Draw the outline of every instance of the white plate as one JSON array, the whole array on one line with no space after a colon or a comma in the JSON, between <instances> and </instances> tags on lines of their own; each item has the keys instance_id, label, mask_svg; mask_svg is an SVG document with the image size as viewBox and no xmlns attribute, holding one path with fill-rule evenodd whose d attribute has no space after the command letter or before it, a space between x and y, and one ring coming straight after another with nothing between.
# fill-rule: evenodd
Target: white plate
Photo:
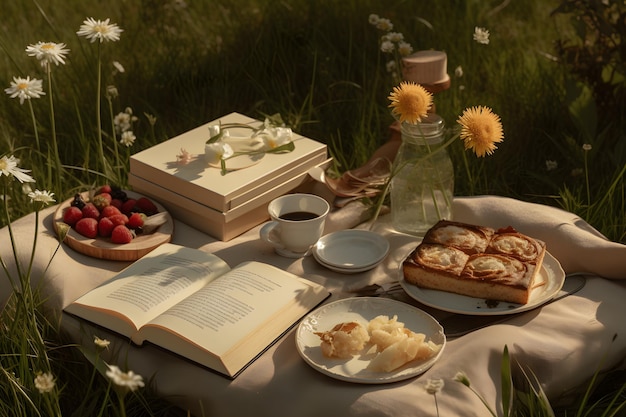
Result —
<instances>
[{"instance_id":1,"label":"white plate","mask_svg":"<svg viewBox=\"0 0 626 417\"><path fill-rule=\"evenodd\" d=\"M492 301L436 290L427 289L408 283L404 279L401 262L399 269L399 282L409 296L425 305L453 313L472 315L502 315L519 313L533 309L540 306L553 298L561 289L565 280L565 274L559 262L550 254L546 252L543 263L537 282L538 284L543 280L545 284L535 288L531 293L528 303L524 305L499 301L494 306Z\"/></svg>"},{"instance_id":2,"label":"white plate","mask_svg":"<svg viewBox=\"0 0 626 417\"><path fill-rule=\"evenodd\" d=\"M383 259L380 260L374 264L359 268L343 268L328 264L325 263L318 255L315 247L313 247L311 252L318 263L323 266L331 270L339 273L350 274L354 274L367 271L377 266L381 263Z\"/></svg>"},{"instance_id":3,"label":"white plate","mask_svg":"<svg viewBox=\"0 0 626 417\"><path fill-rule=\"evenodd\" d=\"M319 239L315 246L316 257L327 266L332 266L343 269L360 269L375 265L383 260L389 250L389 242L385 238L378 234L367 230L342 230L325 235Z\"/></svg>"},{"instance_id":4,"label":"white plate","mask_svg":"<svg viewBox=\"0 0 626 417\"><path fill-rule=\"evenodd\" d=\"M446 341L442 326L432 317L418 308L395 300L375 297L359 297L345 299L329 303L320 307L305 317L298 326L296 333L296 346L302 358L311 366L318 371L333 378L345 381L368 384L376 384L389 383L407 379L421 374L427 370L436 362L443 352ZM442 345L437 355L425 361L413 361L392 372L375 372L367 369L369 362L368 357L355 356L350 359L326 358L321 351L320 338L313 332L322 332L330 330L337 324L344 322L356 321L364 325L379 315L386 315L390 317L397 315L399 321L404 323L405 327L417 333L422 333L426 334L426 339Z\"/></svg>"}]
</instances>

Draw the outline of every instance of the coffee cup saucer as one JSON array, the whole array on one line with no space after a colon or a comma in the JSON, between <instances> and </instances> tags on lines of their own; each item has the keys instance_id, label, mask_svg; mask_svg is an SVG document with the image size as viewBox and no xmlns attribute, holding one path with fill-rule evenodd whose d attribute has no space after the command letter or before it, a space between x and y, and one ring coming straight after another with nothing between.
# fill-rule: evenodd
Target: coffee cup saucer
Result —
<instances>
[{"instance_id":1,"label":"coffee cup saucer","mask_svg":"<svg viewBox=\"0 0 626 417\"><path fill-rule=\"evenodd\" d=\"M311 251L310 249L304 252L294 252L284 248L275 247L275 252L280 255L284 257L291 258L295 258L293 259L305 257L311 255Z\"/></svg>"}]
</instances>

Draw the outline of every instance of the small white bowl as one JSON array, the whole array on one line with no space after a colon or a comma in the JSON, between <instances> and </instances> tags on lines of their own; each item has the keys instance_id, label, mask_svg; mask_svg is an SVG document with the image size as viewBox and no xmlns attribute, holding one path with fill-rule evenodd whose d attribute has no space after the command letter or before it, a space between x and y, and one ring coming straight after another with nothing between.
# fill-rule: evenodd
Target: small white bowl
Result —
<instances>
[{"instance_id":1,"label":"small white bowl","mask_svg":"<svg viewBox=\"0 0 626 417\"><path fill-rule=\"evenodd\" d=\"M354 272L370 269L377 265L385 258L389 251L389 242L385 238L378 234L367 230L356 230L351 229L334 232L326 235L319 239L314 246L313 254L317 261L332 269L339 269Z\"/></svg>"}]
</instances>

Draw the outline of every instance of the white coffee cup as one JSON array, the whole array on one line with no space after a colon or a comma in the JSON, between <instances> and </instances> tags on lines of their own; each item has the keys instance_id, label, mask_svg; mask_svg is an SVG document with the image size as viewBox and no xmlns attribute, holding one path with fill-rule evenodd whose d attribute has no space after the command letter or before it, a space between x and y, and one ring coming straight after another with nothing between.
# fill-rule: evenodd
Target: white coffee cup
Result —
<instances>
[{"instance_id":1,"label":"white coffee cup","mask_svg":"<svg viewBox=\"0 0 626 417\"><path fill-rule=\"evenodd\" d=\"M323 234L326 217L330 211L330 207L327 201L320 197L312 194L295 193L279 197L270 202L268 209L271 221L263 225L260 231L260 238L264 241L273 245L277 253L283 256L295 258L307 255L312 245L316 243Z\"/></svg>"}]
</instances>

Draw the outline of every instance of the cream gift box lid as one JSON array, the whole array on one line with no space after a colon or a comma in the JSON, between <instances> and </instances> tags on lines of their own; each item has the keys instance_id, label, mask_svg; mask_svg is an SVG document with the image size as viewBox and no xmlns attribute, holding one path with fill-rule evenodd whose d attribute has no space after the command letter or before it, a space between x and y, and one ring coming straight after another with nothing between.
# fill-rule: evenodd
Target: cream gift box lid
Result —
<instances>
[{"instance_id":1,"label":"cream gift box lid","mask_svg":"<svg viewBox=\"0 0 626 417\"><path fill-rule=\"evenodd\" d=\"M181 195L222 212L230 211L239 205L289 179L285 175L293 176L301 172L293 172L293 168L298 167L304 172L327 158L327 145L293 133L294 150L288 153L276 154L267 153L258 163L243 169L230 171L223 176L220 169L208 166L203 157L205 145L210 136L209 127L218 123L241 123L259 127L262 122L238 113L232 113L130 156L130 171L132 175L160 185ZM201 156L187 165L178 164L175 157L181 153L181 148L193 155Z\"/></svg>"}]
</instances>

